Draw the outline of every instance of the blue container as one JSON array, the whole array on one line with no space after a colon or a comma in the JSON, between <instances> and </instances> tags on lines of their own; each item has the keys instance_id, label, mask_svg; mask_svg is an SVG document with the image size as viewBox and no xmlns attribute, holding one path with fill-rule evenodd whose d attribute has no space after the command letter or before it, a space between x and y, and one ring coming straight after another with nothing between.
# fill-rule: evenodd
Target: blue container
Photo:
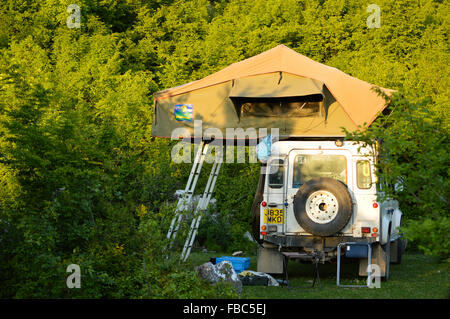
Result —
<instances>
[{"instance_id":1,"label":"blue container","mask_svg":"<svg viewBox=\"0 0 450 319\"><path fill-rule=\"evenodd\" d=\"M223 261L227 261L231 262L234 270L238 273L248 269L250 266L250 258L246 257L235 257L227 256L223 256L221 257L217 257L216 260L216 264L217 264Z\"/></svg>"},{"instance_id":2,"label":"blue container","mask_svg":"<svg viewBox=\"0 0 450 319\"><path fill-rule=\"evenodd\" d=\"M351 243L353 244L348 244L346 245L346 249L345 256L348 258L368 258L368 246L369 245L365 244Z\"/></svg>"}]
</instances>

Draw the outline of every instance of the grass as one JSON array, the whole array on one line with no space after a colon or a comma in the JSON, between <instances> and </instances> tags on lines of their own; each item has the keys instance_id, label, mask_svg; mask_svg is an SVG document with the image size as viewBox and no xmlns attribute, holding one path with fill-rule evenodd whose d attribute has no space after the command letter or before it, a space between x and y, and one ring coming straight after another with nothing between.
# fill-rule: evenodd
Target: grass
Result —
<instances>
[{"instance_id":1,"label":"grass","mask_svg":"<svg viewBox=\"0 0 450 319\"><path fill-rule=\"evenodd\" d=\"M241 297L247 299L257 298L262 299L300 299L315 298L330 299L347 298L370 299L374 298L391 299L437 299L450 298L450 288L448 272L448 267L444 264L439 263L438 259L420 254L407 252L403 256L401 265L391 265L389 282L381 282L380 289L358 288L337 288L336 283L336 264L320 264L319 270L322 289L297 289L284 286L277 287L261 286L244 286ZM309 286L313 283L313 264L302 264L291 261L288 265L288 273L291 286ZM360 285L365 284L366 277L358 277L358 263L341 264L341 284L355 284ZM192 252L191 257L192 265L199 265L208 261L210 257L220 257L228 254L218 253L210 253ZM256 270L256 256L250 256L250 270ZM281 276L275 277L282 280Z\"/></svg>"}]
</instances>

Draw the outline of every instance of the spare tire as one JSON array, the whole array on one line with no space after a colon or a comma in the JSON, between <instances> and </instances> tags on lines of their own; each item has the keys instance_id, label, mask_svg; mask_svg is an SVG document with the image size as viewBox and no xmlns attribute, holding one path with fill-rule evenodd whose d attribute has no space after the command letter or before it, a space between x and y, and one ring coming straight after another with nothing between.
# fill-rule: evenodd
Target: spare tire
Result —
<instances>
[{"instance_id":1,"label":"spare tire","mask_svg":"<svg viewBox=\"0 0 450 319\"><path fill-rule=\"evenodd\" d=\"M294 198L294 214L299 225L306 231L314 235L323 236L330 236L342 230L348 224L353 212L353 207L351 197L346 185L340 181L330 178L314 178L303 184L299 189Z\"/></svg>"}]
</instances>

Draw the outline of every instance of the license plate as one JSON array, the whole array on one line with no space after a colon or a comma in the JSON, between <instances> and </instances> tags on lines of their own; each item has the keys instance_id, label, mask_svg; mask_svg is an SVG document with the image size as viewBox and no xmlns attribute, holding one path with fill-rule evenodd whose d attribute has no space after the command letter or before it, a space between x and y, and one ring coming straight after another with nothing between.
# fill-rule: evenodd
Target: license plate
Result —
<instances>
[{"instance_id":1,"label":"license plate","mask_svg":"<svg viewBox=\"0 0 450 319\"><path fill-rule=\"evenodd\" d=\"M266 224L283 224L283 218L284 214L283 209L265 209L264 222Z\"/></svg>"}]
</instances>

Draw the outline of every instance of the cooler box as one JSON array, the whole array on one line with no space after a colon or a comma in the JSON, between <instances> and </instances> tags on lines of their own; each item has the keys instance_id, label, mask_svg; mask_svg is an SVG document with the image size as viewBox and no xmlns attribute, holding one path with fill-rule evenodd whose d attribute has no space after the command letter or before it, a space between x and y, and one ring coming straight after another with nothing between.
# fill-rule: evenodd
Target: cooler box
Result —
<instances>
[{"instance_id":1,"label":"cooler box","mask_svg":"<svg viewBox=\"0 0 450 319\"><path fill-rule=\"evenodd\" d=\"M223 256L221 257L217 257L216 260L216 264L217 264L223 261L227 261L231 262L234 270L238 273L248 269L250 266L250 258L246 257L235 257L227 256Z\"/></svg>"}]
</instances>

